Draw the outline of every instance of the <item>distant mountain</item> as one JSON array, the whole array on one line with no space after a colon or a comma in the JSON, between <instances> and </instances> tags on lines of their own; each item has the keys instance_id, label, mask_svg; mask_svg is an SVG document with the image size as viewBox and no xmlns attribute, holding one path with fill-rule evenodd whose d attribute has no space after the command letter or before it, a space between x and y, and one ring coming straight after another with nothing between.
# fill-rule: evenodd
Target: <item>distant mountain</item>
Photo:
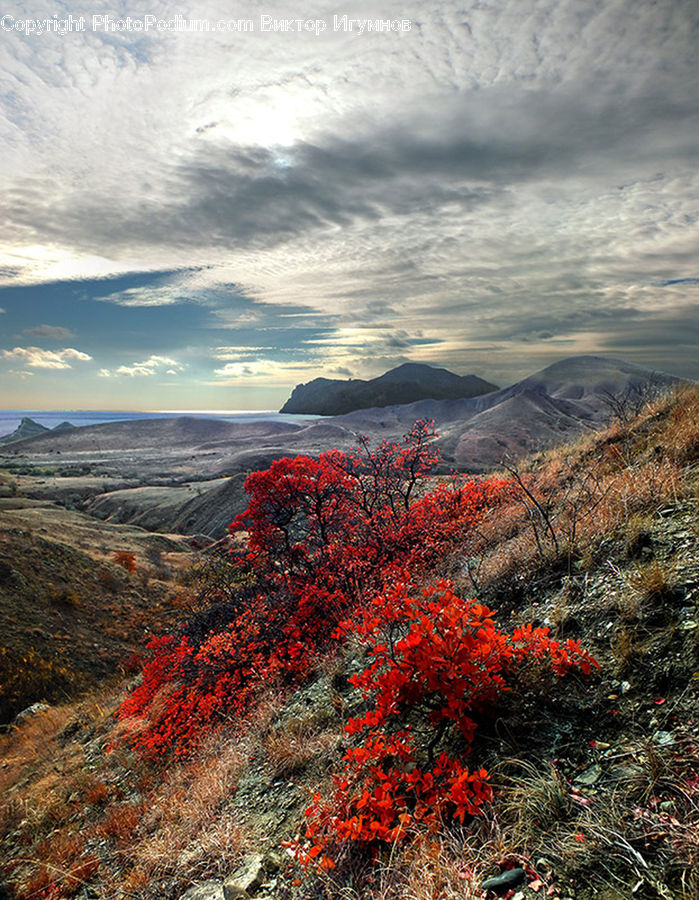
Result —
<instances>
[{"instance_id":1,"label":"distant mountain","mask_svg":"<svg viewBox=\"0 0 699 900\"><path fill-rule=\"evenodd\" d=\"M64 421L50 429L28 417L23 417L19 426L15 431L0 438L0 444L6 444L49 433L53 434L57 433L61 434L76 428L71 422Z\"/></svg>"},{"instance_id":2,"label":"distant mountain","mask_svg":"<svg viewBox=\"0 0 699 900\"><path fill-rule=\"evenodd\" d=\"M28 417L23 417L19 425L15 431L0 438L0 444L9 443L38 435L49 431L49 429L39 423Z\"/></svg>"},{"instance_id":3,"label":"distant mountain","mask_svg":"<svg viewBox=\"0 0 699 900\"><path fill-rule=\"evenodd\" d=\"M418 419L429 419L435 422L446 464L471 471L486 470L498 465L505 457L516 458L575 438L578 434L607 422L626 397L630 403L680 383L682 379L619 360L590 356L579 356L560 361L509 387L478 397L456 400L425 400L410 404L355 412L338 418L335 422L351 430L390 436L403 433Z\"/></svg>"},{"instance_id":4,"label":"distant mountain","mask_svg":"<svg viewBox=\"0 0 699 900\"><path fill-rule=\"evenodd\" d=\"M677 384L683 380L618 360L589 356L564 359L506 388L469 398L431 399L358 410L342 415L313 421L270 421L230 422L183 417L131 420L46 432L1 446L0 458L34 465L55 465L55 454L61 454L61 466L90 477L86 483L103 490L101 478L131 483L120 488L143 486L179 487L191 481L212 482L225 476L267 468L273 460L300 454L313 456L336 447L345 450L357 445L357 435L367 435L372 444L400 439L418 419L434 420L445 469L480 472L499 466L505 457L513 459L577 438L583 431L602 427L629 397L631 410L649 394ZM183 490L167 495L154 490L130 491L105 497L99 514L133 522L152 527L159 518L170 527L181 524L214 535L221 529L216 505L221 499L207 490L221 485L201 485L202 495ZM237 482L228 485L223 507L232 518L244 498ZM401 381L400 372L382 375L383 382ZM123 503L123 514L116 509Z\"/></svg>"},{"instance_id":5,"label":"distant mountain","mask_svg":"<svg viewBox=\"0 0 699 900\"><path fill-rule=\"evenodd\" d=\"M77 427L68 421L63 421L52 429L52 433L61 433L73 430Z\"/></svg>"},{"instance_id":6,"label":"distant mountain","mask_svg":"<svg viewBox=\"0 0 699 900\"><path fill-rule=\"evenodd\" d=\"M342 415L356 410L410 403L426 399L452 399L476 397L497 390L496 386L474 375L460 376L445 369L417 363L406 363L376 378L369 380L345 380L318 378L308 383L298 385L282 408L281 413L320 415Z\"/></svg>"}]
</instances>

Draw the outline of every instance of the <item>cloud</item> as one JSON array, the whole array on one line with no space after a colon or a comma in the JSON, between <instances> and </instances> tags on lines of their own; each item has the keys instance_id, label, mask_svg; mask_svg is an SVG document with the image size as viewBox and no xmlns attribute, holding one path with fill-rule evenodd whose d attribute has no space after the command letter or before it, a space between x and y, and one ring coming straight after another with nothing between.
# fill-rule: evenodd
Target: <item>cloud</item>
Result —
<instances>
[{"instance_id":1,"label":"cloud","mask_svg":"<svg viewBox=\"0 0 699 900\"><path fill-rule=\"evenodd\" d=\"M131 288L100 297L100 300L126 307L144 307L167 306L179 303L184 299L177 290L173 290L173 286L168 284L161 286L147 286Z\"/></svg>"},{"instance_id":2,"label":"cloud","mask_svg":"<svg viewBox=\"0 0 699 900\"><path fill-rule=\"evenodd\" d=\"M194 353L225 343L215 359L254 370L261 352L280 380L295 378L301 365L363 373L378 360L423 359L471 372L479 366L515 376L560 350L604 343L628 330L642 341L657 331L670 339L696 280L699 84L696 56L699 16L692 0L661 4L631 0L504 0L495 4L463 4L448 0L437 7L387 0L380 13L414 20L407 34L220 34L71 35L30 41L15 35L0 48L7 84L0 138L3 161L4 258L13 263L4 274L15 282L41 279L52 266L79 276L95 264L99 273L159 273L152 278L91 288L127 334L125 310L147 325L161 306L182 324L204 311L209 317ZM131 328L142 342L115 359L144 359L152 349L179 356L182 341L143 344L144 329ZM142 376L171 371L147 360L108 370ZM198 16L218 11L217 0L203 0ZM289 14L280 0L270 0L265 12ZM125 0L119 14L143 15L130 0ZM166 0L154 0L154 14L168 13ZM693 364L686 350L678 364ZM362 7L349 0L350 16Z\"/></svg>"},{"instance_id":3,"label":"cloud","mask_svg":"<svg viewBox=\"0 0 699 900\"><path fill-rule=\"evenodd\" d=\"M214 372L217 376L232 378L245 378L261 376L267 376L278 373L279 367L279 363L270 359L256 359L249 362L232 362L226 363L223 367L215 369Z\"/></svg>"},{"instance_id":4,"label":"cloud","mask_svg":"<svg viewBox=\"0 0 699 900\"><path fill-rule=\"evenodd\" d=\"M4 308L0 308L0 314L2 314L6 313L6 310Z\"/></svg>"},{"instance_id":5,"label":"cloud","mask_svg":"<svg viewBox=\"0 0 699 900\"><path fill-rule=\"evenodd\" d=\"M23 267L19 266L5 265L0 265L0 279L13 280L23 272Z\"/></svg>"},{"instance_id":6,"label":"cloud","mask_svg":"<svg viewBox=\"0 0 699 900\"><path fill-rule=\"evenodd\" d=\"M70 329L59 326L44 325L24 329L23 332L25 334L43 338L60 340L76 336Z\"/></svg>"},{"instance_id":7,"label":"cloud","mask_svg":"<svg viewBox=\"0 0 699 900\"><path fill-rule=\"evenodd\" d=\"M308 380L316 376L317 372L306 360L281 362L270 358L252 358L248 361L228 362L223 367L213 370L217 380L206 384L234 385L241 380L247 381L258 385L266 385L283 386L287 385L290 378Z\"/></svg>"},{"instance_id":8,"label":"cloud","mask_svg":"<svg viewBox=\"0 0 699 900\"><path fill-rule=\"evenodd\" d=\"M131 365L121 365L115 371L115 375L123 375L132 377L139 376L153 376L157 374L165 367L171 367L165 374L176 374L185 368L175 360L168 357L157 355L151 355L148 359L142 362L136 362Z\"/></svg>"},{"instance_id":9,"label":"cloud","mask_svg":"<svg viewBox=\"0 0 699 900\"><path fill-rule=\"evenodd\" d=\"M51 351L32 346L26 348L16 347L11 350L0 351L0 357L7 359L20 359L28 366L33 368L61 370L73 368L68 361L89 361L93 358L84 352L71 348L55 351Z\"/></svg>"},{"instance_id":10,"label":"cloud","mask_svg":"<svg viewBox=\"0 0 699 900\"><path fill-rule=\"evenodd\" d=\"M221 346L213 349L212 354L213 358L218 360L234 362L258 357L259 352L268 352L276 349L271 346Z\"/></svg>"}]
</instances>

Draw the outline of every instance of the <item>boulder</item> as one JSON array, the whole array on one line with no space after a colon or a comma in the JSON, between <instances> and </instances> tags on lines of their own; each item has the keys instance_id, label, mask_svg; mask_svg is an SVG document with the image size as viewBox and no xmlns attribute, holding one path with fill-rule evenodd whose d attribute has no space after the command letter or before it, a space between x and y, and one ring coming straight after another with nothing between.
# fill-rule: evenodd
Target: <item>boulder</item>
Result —
<instances>
[{"instance_id":1,"label":"boulder","mask_svg":"<svg viewBox=\"0 0 699 900\"><path fill-rule=\"evenodd\" d=\"M522 883L525 879L525 871L521 868L513 868L497 876L488 879L482 882L481 889L485 891L491 891L495 893L504 893Z\"/></svg>"},{"instance_id":2,"label":"boulder","mask_svg":"<svg viewBox=\"0 0 699 900\"><path fill-rule=\"evenodd\" d=\"M246 900L257 895L265 882L270 876L279 869L280 861L276 855L271 853L266 855L256 854L249 856L241 866L223 882L223 895L226 900Z\"/></svg>"},{"instance_id":3,"label":"boulder","mask_svg":"<svg viewBox=\"0 0 699 900\"><path fill-rule=\"evenodd\" d=\"M12 723L15 727L25 720L37 714L45 711L49 709L49 706L45 703L37 702L18 713Z\"/></svg>"}]
</instances>

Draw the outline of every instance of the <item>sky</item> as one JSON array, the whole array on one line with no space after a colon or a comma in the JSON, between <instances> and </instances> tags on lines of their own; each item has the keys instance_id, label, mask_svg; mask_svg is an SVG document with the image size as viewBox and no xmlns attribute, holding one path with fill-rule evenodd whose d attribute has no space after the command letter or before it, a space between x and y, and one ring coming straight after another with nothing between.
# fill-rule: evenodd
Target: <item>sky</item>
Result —
<instances>
[{"instance_id":1,"label":"sky","mask_svg":"<svg viewBox=\"0 0 699 900\"><path fill-rule=\"evenodd\" d=\"M316 378L372 377L406 361L426 362L507 385L561 358L591 352L699 379L699 4L694 0L476 0L468 2L279 3L100 0L84 3L8 0L0 11L0 407L46 409L278 409L296 384Z\"/></svg>"}]
</instances>

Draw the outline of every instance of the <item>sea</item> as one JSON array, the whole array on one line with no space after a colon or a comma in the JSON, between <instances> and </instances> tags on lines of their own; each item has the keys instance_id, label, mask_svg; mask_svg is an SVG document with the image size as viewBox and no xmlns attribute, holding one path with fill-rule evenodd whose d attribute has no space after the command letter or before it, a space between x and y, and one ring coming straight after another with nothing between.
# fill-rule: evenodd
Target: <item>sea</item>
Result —
<instances>
[{"instance_id":1,"label":"sea","mask_svg":"<svg viewBox=\"0 0 699 900\"><path fill-rule=\"evenodd\" d=\"M66 421L75 426L95 425L120 421L167 418L187 416L236 422L267 421L302 422L320 418L316 416L285 414L270 410L176 410L142 411L84 410L37 410L1 409L0 414L0 437L13 432L20 425L22 418L27 417L50 429Z\"/></svg>"}]
</instances>

